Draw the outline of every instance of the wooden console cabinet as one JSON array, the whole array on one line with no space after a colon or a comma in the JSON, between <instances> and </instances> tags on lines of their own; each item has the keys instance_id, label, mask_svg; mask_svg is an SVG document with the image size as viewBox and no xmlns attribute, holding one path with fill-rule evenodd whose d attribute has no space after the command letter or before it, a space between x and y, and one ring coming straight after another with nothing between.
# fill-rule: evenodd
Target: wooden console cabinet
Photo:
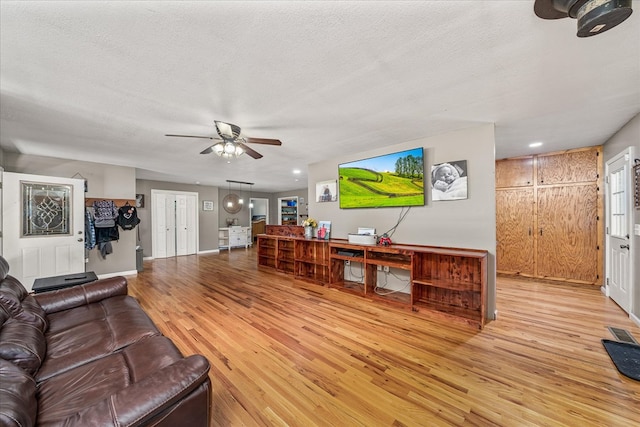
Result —
<instances>
[{"instance_id":1,"label":"wooden console cabinet","mask_svg":"<svg viewBox=\"0 0 640 427\"><path fill-rule=\"evenodd\" d=\"M487 267L488 251L415 245L372 246L351 244L341 238L328 241L293 236L258 234L258 265L275 269L288 274L293 274L295 278L310 281L365 297L401 305L414 311L462 322L480 328L485 325L488 272ZM376 293L379 268L404 269L409 275L410 289L409 293L395 292L382 295ZM345 281L345 261L362 264L364 273L363 282Z\"/></svg>"},{"instance_id":2,"label":"wooden console cabinet","mask_svg":"<svg viewBox=\"0 0 640 427\"><path fill-rule=\"evenodd\" d=\"M487 268L487 251L483 250L461 249L414 245L369 246L353 244L332 240L330 244L330 286L376 299L382 299L409 307L414 311L422 311L434 315L442 316L482 328L485 323L486 312ZM379 265L408 271L410 275L410 294L397 292L383 296L375 293ZM345 261L362 263L364 267L364 283L344 281L344 269Z\"/></svg>"},{"instance_id":3,"label":"wooden console cabinet","mask_svg":"<svg viewBox=\"0 0 640 427\"><path fill-rule=\"evenodd\" d=\"M258 265L273 268L284 273L293 274L295 278L306 280L321 284L327 283L329 275L328 256L328 242L323 240L263 234L257 236L258 242Z\"/></svg>"}]
</instances>

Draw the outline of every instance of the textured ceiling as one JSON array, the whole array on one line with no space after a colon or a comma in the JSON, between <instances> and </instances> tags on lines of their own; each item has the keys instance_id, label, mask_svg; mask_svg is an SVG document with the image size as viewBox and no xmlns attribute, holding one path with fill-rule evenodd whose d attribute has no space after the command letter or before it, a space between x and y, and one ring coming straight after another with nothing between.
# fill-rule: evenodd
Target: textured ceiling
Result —
<instances>
[{"instance_id":1,"label":"textured ceiling","mask_svg":"<svg viewBox=\"0 0 640 427\"><path fill-rule=\"evenodd\" d=\"M7 151L136 167L138 178L224 186L226 179L256 182L255 191L284 191L307 186L306 165L343 153L354 153L487 123L495 123L497 158L533 153L528 144L537 140L545 143L538 152L602 144L640 110L640 9L625 22L604 34L584 39L577 39L575 19L543 20L533 14L533 1L474 1L181 2L157 1L135 2L0 1L0 146ZM213 119L238 124L246 136L282 139L283 147L250 145L265 156L258 161L245 156L229 164L214 155L199 155L211 142L203 139L167 138L164 133L214 135ZM294 167L303 172L293 176Z\"/></svg>"}]
</instances>

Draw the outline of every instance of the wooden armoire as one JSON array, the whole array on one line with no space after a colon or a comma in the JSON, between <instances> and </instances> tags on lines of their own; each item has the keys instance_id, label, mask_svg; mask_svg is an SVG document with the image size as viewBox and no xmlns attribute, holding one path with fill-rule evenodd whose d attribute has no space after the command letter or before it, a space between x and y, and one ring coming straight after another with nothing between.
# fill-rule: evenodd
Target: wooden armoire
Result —
<instances>
[{"instance_id":1,"label":"wooden armoire","mask_svg":"<svg viewBox=\"0 0 640 427\"><path fill-rule=\"evenodd\" d=\"M496 217L497 239L496 260L498 273L515 275L578 283L601 285L603 274L603 173L602 146L591 147L501 160L496 161Z\"/></svg>"}]
</instances>

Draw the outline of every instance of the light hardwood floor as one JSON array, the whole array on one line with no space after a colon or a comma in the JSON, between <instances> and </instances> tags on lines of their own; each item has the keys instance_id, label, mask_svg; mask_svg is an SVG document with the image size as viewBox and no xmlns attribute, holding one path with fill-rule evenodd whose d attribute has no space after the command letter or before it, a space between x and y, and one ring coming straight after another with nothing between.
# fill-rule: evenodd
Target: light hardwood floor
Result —
<instances>
[{"instance_id":1,"label":"light hardwood floor","mask_svg":"<svg viewBox=\"0 0 640 427\"><path fill-rule=\"evenodd\" d=\"M611 301L593 287L549 284L498 278L498 320L489 323L482 331L438 320L309 283L256 266L255 249L236 249L224 253L145 261L143 273L129 279L129 293L136 297L164 334L171 337L184 354L201 353L210 360L213 389L212 425L233 426L285 425L292 426L445 426L453 425L546 426L640 426L640 384L618 373L599 340L611 337L606 325L625 328L640 341L640 329Z\"/></svg>"}]
</instances>

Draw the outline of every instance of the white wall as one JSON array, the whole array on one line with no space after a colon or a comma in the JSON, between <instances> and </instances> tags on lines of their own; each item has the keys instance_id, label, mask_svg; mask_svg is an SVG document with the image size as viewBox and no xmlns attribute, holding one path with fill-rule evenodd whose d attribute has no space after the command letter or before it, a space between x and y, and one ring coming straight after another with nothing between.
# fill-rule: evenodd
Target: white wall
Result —
<instances>
[{"instance_id":1,"label":"white wall","mask_svg":"<svg viewBox=\"0 0 640 427\"><path fill-rule=\"evenodd\" d=\"M431 165L450 161L467 160L468 172L468 199L464 200L432 202L430 196L425 206L412 208L393 236L395 242L427 245L482 249L489 251L487 314L491 317L495 310L496 277L495 266L496 236L495 187L495 136L493 123L429 138L419 139L379 149L336 157L330 160L309 165L308 191L315 193L315 182L338 179L338 164L418 147L425 147L425 174L430 172ZM388 230L395 224L401 211L401 208L358 209L339 209L339 202L319 203L315 201L315 194L309 194L309 215L315 219L332 221L332 238L347 238L348 233L355 233L359 226L374 226L379 234ZM428 178L424 184L428 188Z\"/></svg>"}]
</instances>

